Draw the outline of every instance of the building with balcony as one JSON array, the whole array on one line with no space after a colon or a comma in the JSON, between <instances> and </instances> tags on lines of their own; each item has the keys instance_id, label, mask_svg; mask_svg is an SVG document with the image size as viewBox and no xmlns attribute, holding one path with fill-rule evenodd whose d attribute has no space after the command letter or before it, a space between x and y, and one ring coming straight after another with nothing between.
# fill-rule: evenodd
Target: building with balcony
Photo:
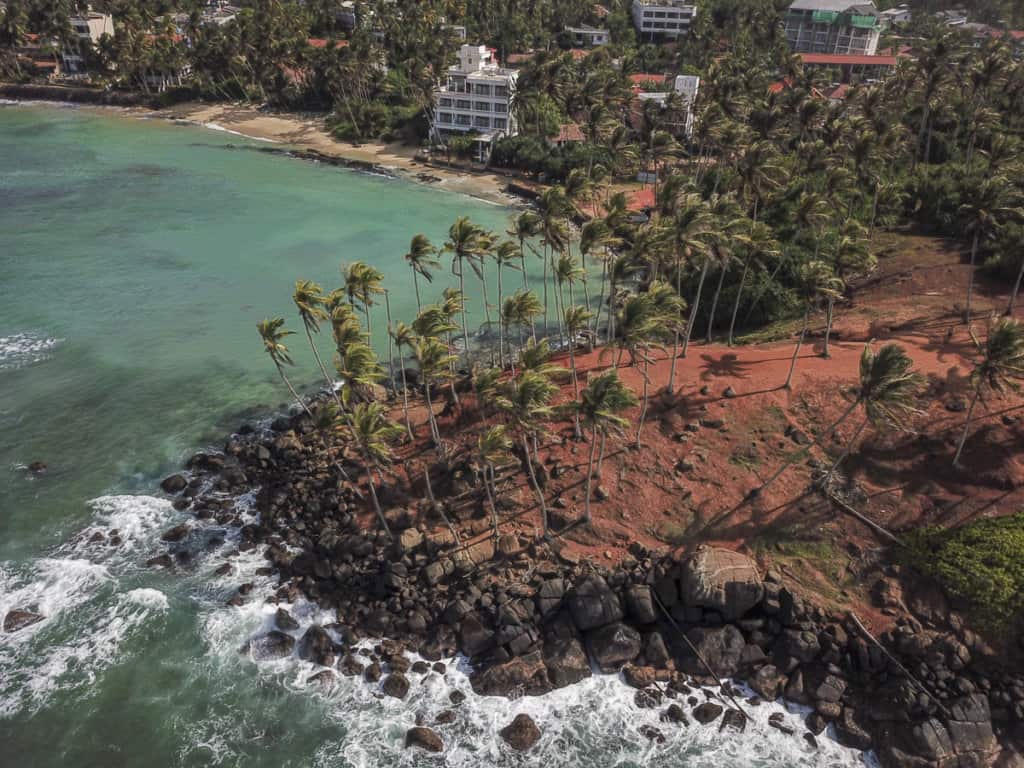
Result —
<instances>
[{"instance_id":1,"label":"building with balcony","mask_svg":"<svg viewBox=\"0 0 1024 768\"><path fill-rule=\"evenodd\" d=\"M587 48L607 45L610 41L610 34L608 30L593 27L582 23L579 27L565 27L566 33L571 37L574 45L580 48Z\"/></svg>"},{"instance_id":2,"label":"building with balcony","mask_svg":"<svg viewBox=\"0 0 1024 768\"><path fill-rule=\"evenodd\" d=\"M848 0L795 0L790 6L785 19L785 31L788 44L793 52L873 56L877 50L881 29L881 17L872 2L852 2Z\"/></svg>"},{"instance_id":3,"label":"building with balcony","mask_svg":"<svg viewBox=\"0 0 1024 768\"><path fill-rule=\"evenodd\" d=\"M495 60L493 51L485 46L464 44L459 48L459 62L449 68L445 81L437 88L431 135L442 143L446 137L456 133L471 134L475 137L477 160L486 161L494 142L501 137L514 135L518 132L512 105L519 71L500 67Z\"/></svg>"},{"instance_id":4,"label":"building with balcony","mask_svg":"<svg viewBox=\"0 0 1024 768\"><path fill-rule=\"evenodd\" d=\"M687 34L697 13L697 4L684 0L633 0L632 11L634 26L643 39L649 40L662 39L674 39Z\"/></svg>"},{"instance_id":5,"label":"building with balcony","mask_svg":"<svg viewBox=\"0 0 1024 768\"><path fill-rule=\"evenodd\" d=\"M113 36L114 32L113 15L98 13L90 10L83 14L70 17L69 21L73 37L65 47L61 54L65 71L69 73L81 72L84 68L86 55L97 45L104 34Z\"/></svg>"}]
</instances>

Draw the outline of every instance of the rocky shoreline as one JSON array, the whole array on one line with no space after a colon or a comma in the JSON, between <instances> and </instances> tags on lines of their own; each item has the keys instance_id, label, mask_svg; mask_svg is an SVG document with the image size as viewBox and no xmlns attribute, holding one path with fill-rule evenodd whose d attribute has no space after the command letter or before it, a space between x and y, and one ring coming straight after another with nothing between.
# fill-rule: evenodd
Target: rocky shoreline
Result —
<instances>
[{"instance_id":1,"label":"rocky shoreline","mask_svg":"<svg viewBox=\"0 0 1024 768\"><path fill-rule=\"evenodd\" d=\"M480 695L533 696L574 684L598 671L619 672L634 689L636 706L661 709L662 729L692 726L743 732L749 708L779 698L812 708L802 737L812 744L830 723L843 746L875 751L883 766L925 767L1013 765L1024 733L1024 674L1000 668L994 653L936 588L902 574L898 566L878 566L872 574L877 600L897 620L877 644L852 615L834 615L801 600L776 572L761 573L749 557L724 549L701 547L688 555L633 546L629 557L611 568L580 561L561 548L559 540L526 543L508 532L495 540L483 513L458 522L474 538L458 543L435 507L385 485L382 496L394 538L368 524L358 491L342 479L338 468L357 468L302 415L277 418L267 431L245 426L228 440L222 453L198 453L187 462L187 473L165 478L161 487L197 519L164 532L165 550L149 559L149 566L175 568L208 542L210 525L239 528L241 551L261 548L280 585L267 601L294 603L301 597L337 614L336 622L308 628L298 639L288 632L299 628L285 609L278 610L276 628L244 649L259 659L296 654L322 667L315 680L329 684L335 675L360 676L387 695L405 698L416 674L460 653L472 661L471 687ZM433 469L437 499L482 495L469 465ZM501 734L515 748L528 749L539 736L533 723L516 719ZM407 735L407 745L439 752L442 738L424 722ZM234 499L254 489L259 523L243 521ZM244 583L228 602L234 606L258 597ZM745 682L757 695L744 699L727 679ZM356 645L366 638L387 638L371 650ZM646 727L646 738L662 740L662 730ZM413 650L424 660L413 666L404 652ZM229 557L218 572L232 573Z\"/></svg>"}]
</instances>

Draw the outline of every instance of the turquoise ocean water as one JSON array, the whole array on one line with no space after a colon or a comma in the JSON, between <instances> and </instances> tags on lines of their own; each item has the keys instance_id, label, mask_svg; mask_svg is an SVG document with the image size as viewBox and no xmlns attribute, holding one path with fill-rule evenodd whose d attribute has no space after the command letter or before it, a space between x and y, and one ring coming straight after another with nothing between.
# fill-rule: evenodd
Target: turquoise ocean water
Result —
<instances>
[{"instance_id":1,"label":"turquoise ocean water","mask_svg":"<svg viewBox=\"0 0 1024 768\"><path fill-rule=\"evenodd\" d=\"M855 765L860 758L826 741L818 752L765 726L771 707L760 707L752 734L723 741L713 729L672 732L666 745L653 745L636 733L640 724L657 722L657 713L633 709L631 691L607 676L539 699L510 701L469 697L455 726L445 726L445 755L432 758L402 750L403 735L420 711L430 717L446 707L450 688L469 690L464 665L415 687L409 701L385 700L363 683L346 679L328 695L305 685L313 667L294 660L257 664L238 649L269 623L272 612L257 599L240 609L223 606L237 584L252 579L267 592L271 580L255 576L259 555L243 556L229 579L212 574L223 559L212 552L187 571L167 573L144 569L161 531L182 518L158 492L157 482L195 450L217 445L238 425L281 409L287 397L261 350L254 323L266 315L283 314L297 331L289 294L298 276L337 286L341 261L364 260L384 271L395 317L410 320L416 309L410 273L401 257L413 233L422 232L439 244L456 215L465 215L492 229L506 229L512 211L427 186L315 165L264 151L268 145L208 129L65 107L0 105L0 618L13 607L37 609L46 619L15 634L0 634L0 746L24 766L327 766L454 765L730 766ZM545 730L542 743L527 757L510 755L495 732L520 710L532 713ZM296 335L297 383L316 384L311 358ZM329 619L302 605L293 607L304 623ZM47 473L33 477L24 468L35 460L48 464ZM383 312L375 318L377 346L383 350ZM433 299L450 277L423 289Z\"/></svg>"}]
</instances>

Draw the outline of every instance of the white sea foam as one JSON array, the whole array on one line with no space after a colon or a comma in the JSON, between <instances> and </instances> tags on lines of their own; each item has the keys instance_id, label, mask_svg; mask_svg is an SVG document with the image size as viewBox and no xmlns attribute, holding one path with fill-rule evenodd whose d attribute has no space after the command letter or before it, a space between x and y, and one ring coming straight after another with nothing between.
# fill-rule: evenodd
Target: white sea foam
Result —
<instances>
[{"instance_id":1,"label":"white sea foam","mask_svg":"<svg viewBox=\"0 0 1024 768\"><path fill-rule=\"evenodd\" d=\"M63 548L76 555L104 562L135 560L139 549L156 541L158 533L180 516L169 500L143 495L109 495L93 499L90 503L95 516L95 522L86 528ZM111 536L115 530L121 542L116 546L111 543Z\"/></svg>"},{"instance_id":2,"label":"white sea foam","mask_svg":"<svg viewBox=\"0 0 1024 768\"><path fill-rule=\"evenodd\" d=\"M281 143L279 141L269 138L254 136L238 131L226 127L214 122L202 123L202 126L208 129L241 137L252 140L275 144Z\"/></svg>"},{"instance_id":3,"label":"white sea foam","mask_svg":"<svg viewBox=\"0 0 1024 768\"><path fill-rule=\"evenodd\" d=\"M64 340L32 332L24 332L6 336L0 336L0 370L20 368L47 360L51 357L51 352Z\"/></svg>"},{"instance_id":4,"label":"white sea foam","mask_svg":"<svg viewBox=\"0 0 1024 768\"><path fill-rule=\"evenodd\" d=\"M878 765L873 756L844 748L824 733L814 749L803 739L805 710L769 703L747 708L751 718L744 734L719 734L717 722L704 727L692 721L688 727L659 722L660 709L638 709L634 702L635 690L625 685L618 676L598 674L574 686L539 697L509 698L476 696L469 683L470 666L466 660L449 661L446 675L408 673L413 687L404 701L383 696L379 686L339 675L329 689L308 681L321 668L298 659L295 652L286 659L242 663L242 669L317 700L341 739L325 739L318 749L315 765L362 767L389 765L415 766L441 763L450 767L576 765L597 768L627 766L684 766L688 768L774 768L849 768ZM238 675L239 646L271 629L277 606L254 601L237 609L215 609L206 617L204 632L216 667L228 663ZM420 714L430 726L438 714L452 706L448 695L455 689L467 695L454 724L434 726L445 742L444 755L437 757L404 748L404 735ZM528 713L542 729L542 739L526 756L513 752L497 733L519 713ZM231 731L208 722L195 745L221 757L230 753ZM299 639L311 623L329 624L332 615L304 601L288 607L301 626L289 633ZM780 712L795 735L786 735L767 724L771 714ZM663 745L652 742L639 732L644 725L656 728L666 737Z\"/></svg>"}]
</instances>

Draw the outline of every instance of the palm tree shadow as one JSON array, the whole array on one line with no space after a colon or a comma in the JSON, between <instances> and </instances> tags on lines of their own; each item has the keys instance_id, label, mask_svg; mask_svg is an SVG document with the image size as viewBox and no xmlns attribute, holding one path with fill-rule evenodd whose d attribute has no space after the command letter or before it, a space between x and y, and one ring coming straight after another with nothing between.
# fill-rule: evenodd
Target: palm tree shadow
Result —
<instances>
[{"instance_id":1,"label":"palm tree shadow","mask_svg":"<svg viewBox=\"0 0 1024 768\"><path fill-rule=\"evenodd\" d=\"M706 381L720 377L749 378L751 364L740 361L736 353L728 352L722 354L717 360L711 355L706 353L701 355L701 359L705 361L700 376L701 380Z\"/></svg>"}]
</instances>

